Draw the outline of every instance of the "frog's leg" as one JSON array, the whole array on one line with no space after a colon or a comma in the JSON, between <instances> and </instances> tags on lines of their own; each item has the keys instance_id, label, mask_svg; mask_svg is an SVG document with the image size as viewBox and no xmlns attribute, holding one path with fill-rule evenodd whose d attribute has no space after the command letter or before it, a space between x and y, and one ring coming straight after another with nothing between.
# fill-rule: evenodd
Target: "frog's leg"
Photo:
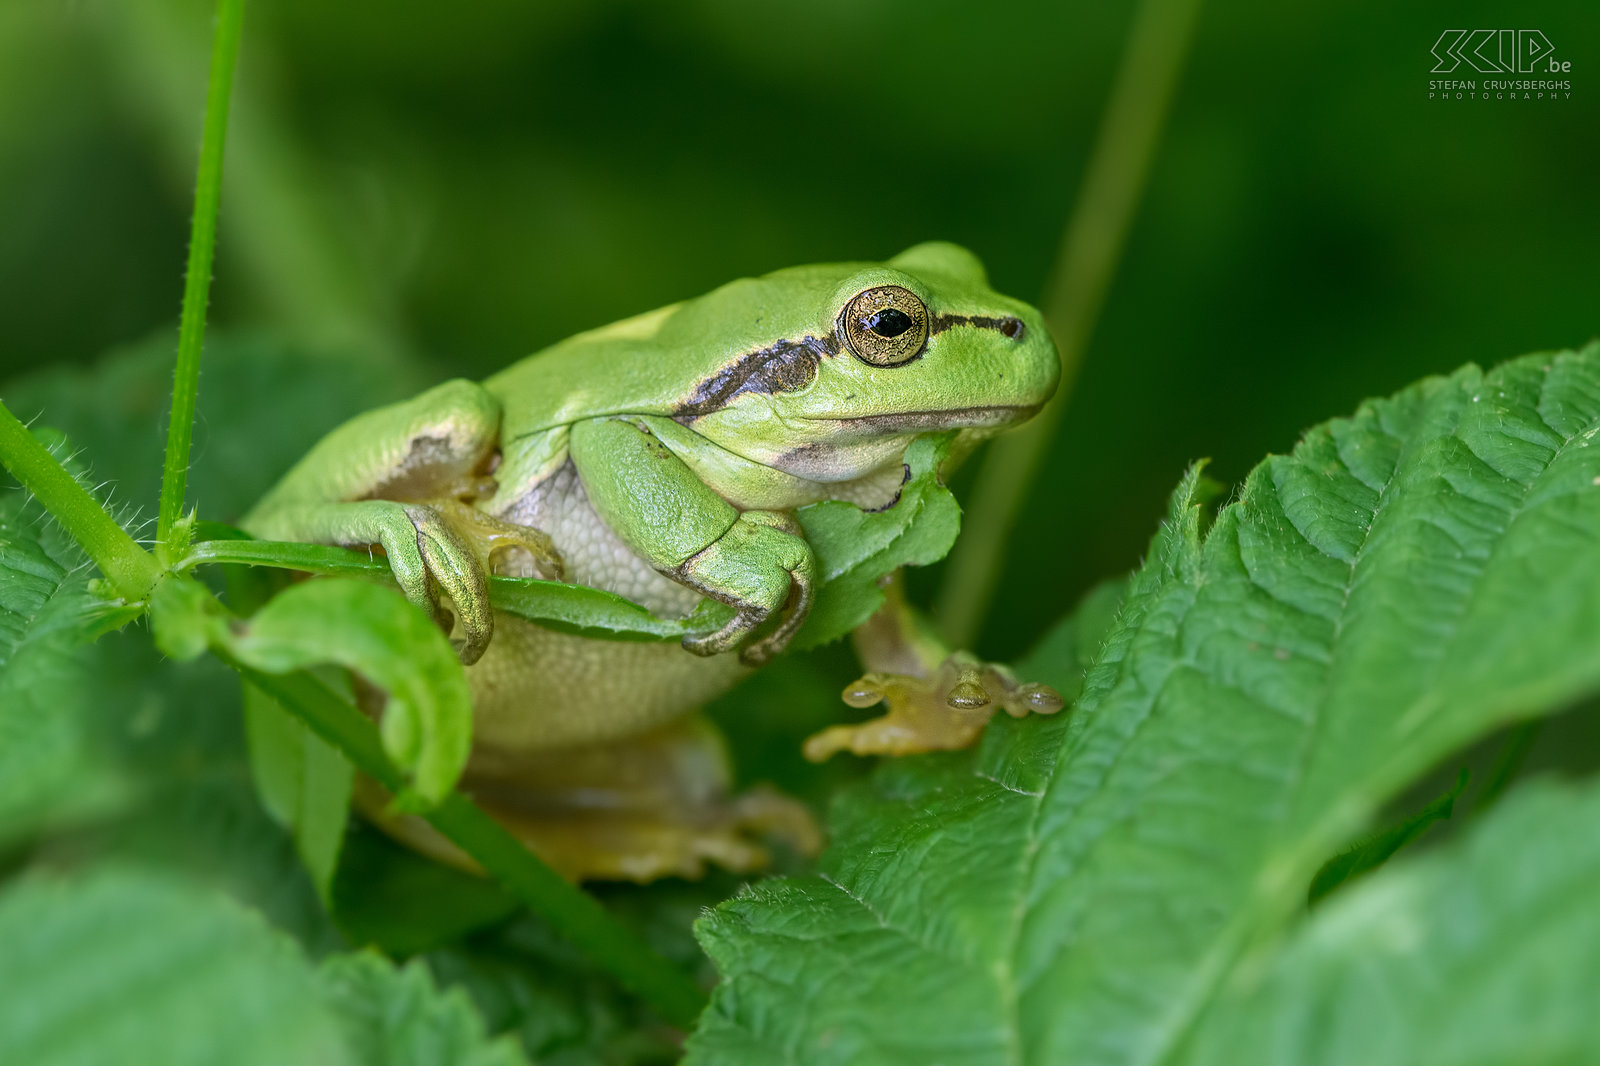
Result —
<instances>
[{"instance_id":1,"label":"frog's leg","mask_svg":"<svg viewBox=\"0 0 1600 1066\"><path fill-rule=\"evenodd\" d=\"M950 653L924 626L904 600L898 573L886 589L886 604L854 634L857 652L869 672L846 688L842 698L853 707L864 708L884 702L888 709L883 716L861 724L833 726L807 739L803 750L807 758L819 762L840 751L868 754L902 755L967 747L974 742L997 709L1017 718L1031 713L1054 714L1062 708L1063 700L1050 686L1021 682L1002 664L983 663L965 652Z\"/></svg>"},{"instance_id":2,"label":"frog's leg","mask_svg":"<svg viewBox=\"0 0 1600 1066\"><path fill-rule=\"evenodd\" d=\"M740 512L709 487L640 419L619 416L578 422L572 429L569 452L595 510L632 550L672 579L736 608L736 615L716 633L683 639L684 648L701 656L732 650L773 615L784 612L778 627L743 649L740 659L757 666L781 651L806 619L816 582L815 556L793 519L784 513L754 510Z\"/></svg>"},{"instance_id":3,"label":"frog's leg","mask_svg":"<svg viewBox=\"0 0 1600 1066\"><path fill-rule=\"evenodd\" d=\"M765 868L771 859L758 838L772 837L809 856L820 850L821 833L807 808L767 787L730 797L728 763L719 733L705 718L692 714L647 733L624 740L537 753L523 758L514 776L489 776L469 770L462 787L474 800L557 871L571 880L601 879L646 882L667 876L701 877L708 862L742 874ZM386 793L364 780L357 799L382 828L431 857L475 871L473 862L418 817L388 814Z\"/></svg>"},{"instance_id":4,"label":"frog's leg","mask_svg":"<svg viewBox=\"0 0 1600 1066\"><path fill-rule=\"evenodd\" d=\"M457 648L464 663L479 659L494 630L485 569L509 558L515 571L559 577L559 559L545 534L501 523L464 503L494 491L488 472L499 440L500 404L479 385L460 380L447 382L411 400L366 413L339 427L317 444L241 522L245 529L260 538L344 545L382 545L400 589L448 632L456 620L440 603L441 592L454 605L464 635Z\"/></svg>"}]
</instances>

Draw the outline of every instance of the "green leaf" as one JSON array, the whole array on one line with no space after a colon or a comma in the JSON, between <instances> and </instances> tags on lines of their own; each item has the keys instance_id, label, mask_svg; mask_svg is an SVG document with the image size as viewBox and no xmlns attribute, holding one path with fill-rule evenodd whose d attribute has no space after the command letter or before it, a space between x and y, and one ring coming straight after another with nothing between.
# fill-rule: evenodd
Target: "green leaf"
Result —
<instances>
[{"instance_id":1,"label":"green leaf","mask_svg":"<svg viewBox=\"0 0 1600 1066\"><path fill-rule=\"evenodd\" d=\"M428 954L425 958L441 983L468 991L492 1032L515 1033L534 1061L551 1066L668 1066L681 1056L681 1036L575 950L551 924L527 913L499 927ZM728 892L726 883L717 894L705 883L663 882L647 887L610 885L601 889L607 907L666 956L687 969L710 967L688 933L693 915Z\"/></svg>"},{"instance_id":2,"label":"green leaf","mask_svg":"<svg viewBox=\"0 0 1600 1066\"><path fill-rule=\"evenodd\" d=\"M1331 900L1281 945L1267 946L1218 993L1180 1061L1219 1066L1457 1066L1523 1066L1592 1062L1600 1045L1600 1013L1594 1010L1594 990L1600 987L1600 909L1594 898L1600 879L1600 790L1592 781L1577 787L1547 781L1525 784L1465 835L1428 856L1391 865Z\"/></svg>"},{"instance_id":3,"label":"green leaf","mask_svg":"<svg viewBox=\"0 0 1600 1066\"><path fill-rule=\"evenodd\" d=\"M398 969L373 952L330 957L320 968L316 980L324 1002L337 1011L345 1038L356 1062L386 1066L526 1066L528 1061L514 1040L506 1036L490 1041L482 1021L464 992L458 989L439 993L428 970L419 962Z\"/></svg>"},{"instance_id":4,"label":"green leaf","mask_svg":"<svg viewBox=\"0 0 1600 1066\"><path fill-rule=\"evenodd\" d=\"M114 799L96 779L99 761L84 743L85 644L131 617L129 612L100 599L91 589L92 568L73 541L19 489L0 490L0 838L26 831L36 819L67 805L81 809L101 807ZM60 459L69 454L65 439L51 430L35 430L35 435ZM69 469L81 479L81 467L68 460Z\"/></svg>"},{"instance_id":5,"label":"green leaf","mask_svg":"<svg viewBox=\"0 0 1600 1066\"><path fill-rule=\"evenodd\" d=\"M375 946L390 954L402 957L450 943L469 933L503 920L523 908L517 898L495 882L431 860L397 843L363 822L349 826L325 900L340 931L354 944Z\"/></svg>"},{"instance_id":6,"label":"green leaf","mask_svg":"<svg viewBox=\"0 0 1600 1066\"><path fill-rule=\"evenodd\" d=\"M0 943L5 944L5 966L0 968L0 1061L38 1066L188 1066L315 1063L321 1066L517 1066L527 1061L512 1042L487 1039L482 1021L461 991L438 993L428 973L415 965L399 971L375 955L333 956L314 968L294 942L222 894L168 876L110 867L75 880L31 876L0 895Z\"/></svg>"},{"instance_id":7,"label":"green leaf","mask_svg":"<svg viewBox=\"0 0 1600 1066\"><path fill-rule=\"evenodd\" d=\"M894 764L835 812L834 846L817 877L759 884L700 922L699 936L725 976L690 1046L692 1062L1160 1062L1171 1058L1254 944L1297 914L1315 868L1410 780L1463 744L1510 720L1552 713L1600 684L1600 447L1600 344L1580 352L1529 356L1485 374L1473 367L1426 381L1309 432L1291 455L1262 462L1203 538L1192 471L1127 596L1071 715L992 725L975 755Z\"/></svg>"},{"instance_id":8,"label":"green leaf","mask_svg":"<svg viewBox=\"0 0 1600 1066\"><path fill-rule=\"evenodd\" d=\"M1410 816L1389 827L1363 838L1326 862L1313 878L1307 896L1307 904L1314 905L1338 887L1384 864L1398 851L1424 834L1435 822L1448 819L1452 816L1454 804L1466 787L1469 779L1469 772L1463 768L1452 788Z\"/></svg>"},{"instance_id":9,"label":"green leaf","mask_svg":"<svg viewBox=\"0 0 1600 1066\"><path fill-rule=\"evenodd\" d=\"M201 586L189 579L169 578L156 589L151 610L158 647L176 659L192 658L209 647L265 673L286 674L325 664L352 670L388 695L380 725L385 754L409 777L414 798L399 796L403 808L417 810L416 804L435 805L449 794L465 765L471 742L471 703L464 672L450 644L427 617L394 590L353 580L335 579L301 583L279 594L245 623L235 622Z\"/></svg>"},{"instance_id":10,"label":"green leaf","mask_svg":"<svg viewBox=\"0 0 1600 1066\"><path fill-rule=\"evenodd\" d=\"M850 503L828 500L802 507L795 514L816 554L822 584L808 619L791 644L797 651L840 639L871 616L885 600L878 580L905 565L927 565L942 559L952 546L960 529L960 507L939 479L940 468L947 458L955 434L943 434L916 438L905 452L906 480L894 505L880 512L868 512Z\"/></svg>"},{"instance_id":11,"label":"green leaf","mask_svg":"<svg viewBox=\"0 0 1600 1066\"><path fill-rule=\"evenodd\" d=\"M332 883L340 861L354 783L354 769L345 757L269 696L243 682L243 705L252 773L264 805L273 818L292 832L297 852L325 904L330 900Z\"/></svg>"},{"instance_id":12,"label":"green leaf","mask_svg":"<svg viewBox=\"0 0 1600 1066\"><path fill-rule=\"evenodd\" d=\"M346 1052L336 1020L319 998L308 962L290 940L220 894L149 874L112 870L74 881L37 877L24 880L0 896L0 943L5 945L5 965L0 967L0 1061L35 1066L190 1066L360 1062Z\"/></svg>"}]
</instances>

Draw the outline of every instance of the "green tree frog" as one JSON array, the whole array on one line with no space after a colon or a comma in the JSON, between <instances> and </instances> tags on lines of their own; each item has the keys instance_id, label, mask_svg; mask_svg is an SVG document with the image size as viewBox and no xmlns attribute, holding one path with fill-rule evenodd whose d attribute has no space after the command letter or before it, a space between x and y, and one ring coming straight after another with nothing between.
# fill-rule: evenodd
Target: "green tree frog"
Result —
<instances>
[{"instance_id":1,"label":"green tree frog","mask_svg":"<svg viewBox=\"0 0 1600 1066\"><path fill-rule=\"evenodd\" d=\"M977 258L951 243L922 243L888 261L788 268L570 338L479 383L451 380L409 401L367 413L330 432L243 519L255 537L382 548L402 591L452 634L474 696L474 751L461 787L568 877L640 879L700 873L707 860L743 872L764 864L763 833L814 850L819 832L801 805L768 789L733 795L720 738L696 709L782 650L804 620L818 580L815 556L791 512L824 498L880 509L897 500L905 448L918 433L959 429L956 452L1035 413L1057 387L1059 358L1037 310L993 291ZM947 654L911 625L899 596L856 633L869 674L844 693L857 707L888 700L886 717L821 733L806 748L814 758L839 750L898 754L969 744L997 705L1016 715L1057 710L1061 700L1043 686L1019 684L1002 668ZM722 629L674 644L593 640L543 628L490 608L486 573L552 578L613 591L664 616L685 616L706 596L734 607ZM365 794L363 806L391 832L436 857L464 859L420 820L384 813L383 797Z\"/></svg>"}]
</instances>

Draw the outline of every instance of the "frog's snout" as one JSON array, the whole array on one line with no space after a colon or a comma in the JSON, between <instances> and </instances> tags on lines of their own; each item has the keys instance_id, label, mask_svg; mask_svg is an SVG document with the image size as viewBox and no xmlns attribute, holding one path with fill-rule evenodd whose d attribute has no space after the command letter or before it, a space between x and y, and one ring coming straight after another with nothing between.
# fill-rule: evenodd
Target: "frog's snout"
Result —
<instances>
[{"instance_id":1,"label":"frog's snout","mask_svg":"<svg viewBox=\"0 0 1600 1066\"><path fill-rule=\"evenodd\" d=\"M1001 319L999 329L1002 335L1013 341L1021 341L1026 331L1026 324L1019 318L1008 316Z\"/></svg>"}]
</instances>

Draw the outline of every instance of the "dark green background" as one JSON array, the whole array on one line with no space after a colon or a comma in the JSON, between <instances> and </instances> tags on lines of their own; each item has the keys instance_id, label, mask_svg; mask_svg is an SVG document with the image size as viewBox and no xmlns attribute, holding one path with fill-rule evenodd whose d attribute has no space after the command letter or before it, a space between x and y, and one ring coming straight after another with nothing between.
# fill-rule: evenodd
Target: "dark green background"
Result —
<instances>
[{"instance_id":1,"label":"dark green background","mask_svg":"<svg viewBox=\"0 0 1600 1066\"><path fill-rule=\"evenodd\" d=\"M1002 290L1037 298L1077 189L1131 8L1091 3L812 2L762 6L719 0L690 4L255 0L248 8L223 203L212 320L220 330L260 329L320 352L362 351L407 387L451 374L479 376L574 331L700 292L731 278L810 260L884 257L923 238L952 238L979 252ZM1234 482L1268 450L1286 451L1302 428L1427 373L1585 341L1598 330L1599 18L1592 3L1260 4L1223 0L1206 6L1149 190L1054 451L1014 539L982 651L1014 656L1092 582L1135 564L1185 463L1210 455L1218 479ZM175 329L209 42L209 5L195 0L33 0L0 9L0 379L53 363L90 364L108 348ZM1445 28L1539 27L1573 68L1571 100L1429 102L1430 47ZM299 441L326 428L338 405L280 404L263 388L250 429ZM234 445L213 444L196 462L221 463Z\"/></svg>"}]
</instances>

